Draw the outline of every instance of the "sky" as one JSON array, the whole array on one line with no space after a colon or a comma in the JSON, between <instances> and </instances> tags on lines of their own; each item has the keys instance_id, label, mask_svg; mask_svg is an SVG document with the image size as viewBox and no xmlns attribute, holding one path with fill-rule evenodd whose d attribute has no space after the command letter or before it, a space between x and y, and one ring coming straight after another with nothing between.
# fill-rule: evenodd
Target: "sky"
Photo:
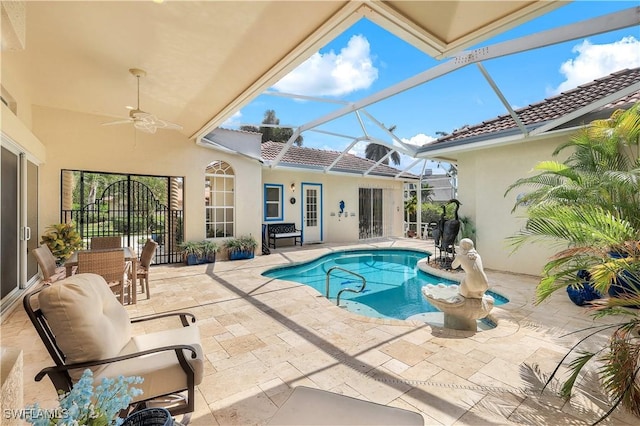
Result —
<instances>
[{"instance_id":1,"label":"sky","mask_svg":"<svg viewBox=\"0 0 640 426\"><path fill-rule=\"evenodd\" d=\"M269 89L270 92L298 94L326 100L358 101L448 60L436 60L366 19L362 19L333 40ZM514 109L524 107L622 69L640 67L640 28L638 26L491 60L482 63ZM450 133L457 128L478 123L508 113L475 64L471 65L366 107L366 111L386 127L395 126L394 134L405 142L420 145L437 138L439 132ZM259 127L266 110L274 110L281 124L296 127L342 107L338 104L263 94L232 116L222 127L238 128L242 123ZM571 3L465 50L470 50L637 6L639 1L590 1L580 0ZM342 151L351 143L351 139L308 131L302 134L304 147ZM359 138L364 134L354 113L321 126L321 130ZM371 136L390 141L389 137L366 117L362 120ZM444 173L448 166L430 162L426 165L436 173ZM353 146L350 152L364 157L365 142ZM399 169L407 167L414 160L404 154ZM421 164L411 169L413 173L421 174Z\"/></svg>"}]
</instances>

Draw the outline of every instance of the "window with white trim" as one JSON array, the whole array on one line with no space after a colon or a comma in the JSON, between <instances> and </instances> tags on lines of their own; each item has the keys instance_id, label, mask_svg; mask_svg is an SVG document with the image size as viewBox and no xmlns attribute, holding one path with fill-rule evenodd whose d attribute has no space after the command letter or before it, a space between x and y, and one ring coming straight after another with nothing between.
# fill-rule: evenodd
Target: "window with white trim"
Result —
<instances>
[{"instance_id":1,"label":"window with white trim","mask_svg":"<svg viewBox=\"0 0 640 426\"><path fill-rule=\"evenodd\" d=\"M264 184L264 221L274 221L283 220L283 198L284 188L282 184Z\"/></svg>"},{"instance_id":2,"label":"window with white trim","mask_svg":"<svg viewBox=\"0 0 640 426\"><path fill-rule=\"evenodd\" d=\"M234 219L235 199L234 195L235 181L235 176L232 167L227 163L223 161L217 161L208 165L205 171L205 218L206 234L207 238L213 238L230 237L234 236Z\"/></svg>"}]
</instances>

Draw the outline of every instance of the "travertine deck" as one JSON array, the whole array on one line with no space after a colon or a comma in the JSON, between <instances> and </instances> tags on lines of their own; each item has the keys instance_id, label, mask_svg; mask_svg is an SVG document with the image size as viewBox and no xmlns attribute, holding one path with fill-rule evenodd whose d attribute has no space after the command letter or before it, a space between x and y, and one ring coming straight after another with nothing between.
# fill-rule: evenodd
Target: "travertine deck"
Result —
<instances>
[{"instance_id":1,"label":"travertine deck","mask_svg":"<svg viewBox=\"0 0 640 426\"><path fill-rule=\"evenodd\" d=\"M306 260L346 246L322 244L301 247L286 247L255 259L194 266L156 266L150 271L152 299L140 294L137 305L128 308L132 316L177 310L189 310L198 317L206 359L205 377L197 392L196 408L191 425L227 425L266 424L296 385L304 385L420 412L428 425L525 424L529 425L588 424L598 419L607 407L591 379L582 380L584 391L567 403L553 394L555 387L541 395L540 384L580 335L562 335L594 324L585 309L575 306L559 291L548 303L535 307L532 302L537 278L487 271L492 289L507 296L512 301L494 312L499 322L496 329L474 333L452 332L418 322L364 318L335 307L314 290L302 285L262 277L260 273L272 266ZM40 400L46 408L55 406L55 393L48 379L40 383L33 382L36 372L52 363L23 310L19 305L2 324L2 346L20 347L24 352L25 374L25 404ZM396 239L358 245L429 248L429 242L409 239ZM636 424L640 420L617 411L605 424ZM160 322L156 327L165 328L168 323Z\"/></svg>"}]
</instances>

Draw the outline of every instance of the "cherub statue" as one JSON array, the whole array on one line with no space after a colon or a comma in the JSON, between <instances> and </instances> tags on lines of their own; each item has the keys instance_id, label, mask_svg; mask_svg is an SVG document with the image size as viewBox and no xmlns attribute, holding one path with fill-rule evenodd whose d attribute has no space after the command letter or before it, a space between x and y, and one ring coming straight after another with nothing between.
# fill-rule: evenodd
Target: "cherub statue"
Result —
<instances>
[{"instance_id":1,"label":"cherub statue","mask_svg":"<svg viewBox=\"0 0 640 426\"><path fill-rule=\"evenodd\" d=\"M461 281L458 290L460 294L466 298L482 298L488 287L488 279L483 269L482 261L479 253L475 250L473 240L465 238L460 241L459 248L460 249L452 263L452 268L455 269L461 265L466 274Z\"/></svg>"},{"instance_id":2,"label":"cherub statue","mask_svg":"<svg viewBox=\"0 0 640 426\"><path fill-rule=\"evenodd\" d=\"M422 287L422 293L429 302L444 313L444 327L453 329L473 331L477 330L476 320L487 316L495 304L492 296L485 294L488 288L488 279L483 269L481 258L475 248L472 240L465 238L460 241L456 256L450 265L454 269L461 266L465 272L465 276L460 281L460 285L428 284Z\"/></svg>"}]
</instances>

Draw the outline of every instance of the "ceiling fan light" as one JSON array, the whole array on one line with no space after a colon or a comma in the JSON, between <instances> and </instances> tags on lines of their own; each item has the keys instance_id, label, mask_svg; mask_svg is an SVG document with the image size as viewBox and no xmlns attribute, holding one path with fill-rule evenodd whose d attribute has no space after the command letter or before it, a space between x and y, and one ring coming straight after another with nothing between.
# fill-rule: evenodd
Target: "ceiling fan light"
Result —
<instances>
[{"instance_id":1,"label":"ceiling fan light","mask_svg":"<svg viewBox=\"0 0 640 426\"><path fill-rule=\"evenodd\" d=\"M140 78L146 76L146 71L132 67L129 71L132 75L136 77L137 83L137 105L135 108L130 106L125 107L129 110L129 120L120 120L102 124L107 125L126 123L132 122L135 128L148 133L155 133L158 128L165 129L182 130L183 126L160 119L154 115L141 110L140 107Z\"/></svg>"},{"instance_id":2,"label":"ceiling fan light","mask_svg":"<svg viewBox=\"0 0 640 426\"><path fill-rule=\"evenodd\" d=\"M134 123L134 127L139 130L148 133L153 134L156 132L157 128L153 125L144 121L135 121Z\"/></svg>"}]
</instances>

